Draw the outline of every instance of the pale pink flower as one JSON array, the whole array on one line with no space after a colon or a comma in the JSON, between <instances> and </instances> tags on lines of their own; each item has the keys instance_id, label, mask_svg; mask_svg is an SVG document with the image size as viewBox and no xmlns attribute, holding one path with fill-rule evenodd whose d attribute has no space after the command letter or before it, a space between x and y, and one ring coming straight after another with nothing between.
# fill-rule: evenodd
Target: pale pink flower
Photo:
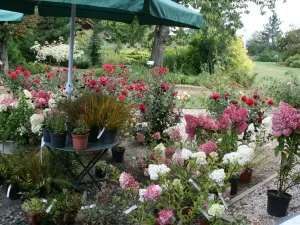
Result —
<instances>
[{"instance_id":1,"label":"pale pink flower","mask_svg":"<svg viewBox=\"0 0 300 225\"><path fill-rule=\"evenodd\" d=\"M165 155L167 158L171 158L175 152L175 150L170 147L169 147L168 148L167 147L165 151Z\"/></svg>"},{"instance_id":2,"label":"pale pink flower","mask_svg":"<svg viewBox=\"0 0 300 225\"><path fill-rule=\"evenodd\" d=\"M183 166L184 164L184 160L179 154L175 153L174 153L172 157L173 164L179 166Z\"/></svg>"},{"instance_id":3,"label":"pale pink flower","mask_svg":"<svg viewBox=\"0 0 300 225\"><path fill-rule=\"evenodd\" d=\"M181 138L180 129L179 128L175 128L173 129L172 130L170 135L170 139L173 141L179 141Z\"/></svg>"},{"instance_id":4,"label":"pale pink flower","mask_svg":"<svg viewBox=\"0 0 300 225\"><path fill-rule=\"evenodd\" d=\"M140 132L138 132L137 135L137 141L139 144L143 142L144 142L145 138L145 136Z\"/></svg>"},{"instance_id":5,"label":"pale pink flower","mask_svg":"<svg viewBox=\"0 0 300 225\"><path fill-rule=\"evenodd\" d=\"M199 151L201 151L205 152L206 156L207 155L212 152L216 152L218 151L218 147L216 143L217 142L211 141L200 145L199 147Z\"/></svg>"},{"instance_id":6,"label":"pale pink flower","mask_svg":"<svg viewBox=\"0 0 300 225\"><path fill-rule=\"evenodd\" d=\"M160 212L159 210L158 217L158 223L161 225L165 225L169 224L173 221L174 215L172 210L161 210Z\"/></svg>"},{"instance_id":7,"label":"pale pink flower","mask_svg":"<svg viewBox=\"0 0 300 225\"><path fill-rule=\"evenodd\" d=\"M130 173L123 172L120 176L119 180L120 184L120 187L125 190L133 190L137 192L139 189L139 184Z\"/></svg>"},{"instance_id":8,"label":"pale pink flower","mask_svg":"<svg viewBox=\"0 0 300 225\"><path fill-rule=\"evenodd\" d=\"M160 140L161 138L160 132L156 132L152 135L152 139L156 140Z\"/></svg>"},{"instance_id":9,"label":"pale pink flower","mask_svg":"<svg viewBox=\"0 0 300 225\"><path fill-rule=\"evenodd\" d=\"M144 195L144 199L147 201L159 201L161 197L162 192L162 188L158 185L152 185L148 186Z\"/></svg>"}]
</instances>

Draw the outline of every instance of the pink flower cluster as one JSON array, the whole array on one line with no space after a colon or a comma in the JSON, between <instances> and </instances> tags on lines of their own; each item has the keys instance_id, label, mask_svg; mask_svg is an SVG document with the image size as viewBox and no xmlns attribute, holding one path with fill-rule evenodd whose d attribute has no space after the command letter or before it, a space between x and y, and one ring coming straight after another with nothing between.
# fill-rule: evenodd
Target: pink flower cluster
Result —
<instances>
[{"instance_id":1,"label":"pink flower cluster","mask_svg":"<svg viewBox=\"0 0 300 225\"><path fill-rule=\"evenodd\" d=\"M169 147L165 149L165 157L170 158L174 155L175 151L173 148Z\"/></svg>"},{"instance_id":2,"label":"pink flower cluster","mask_svg":"<svg viewBox=\"0 0 300 225\"><path fill-rule=\"evenodd\" d=\"M285 135L283 136L288 136L293 132L291 131L296 130L299 125L300 119L300 115L298 114L296 109L290 105L282 101L281 101L277 110L273 115L272 124L272 128L275 136L280 136Z\"/></svg>"},{"instance_id":3,"label":"pink flower cluster","mask_svg":"<svg viewBox=\"0 0 300 225\"><path fill-rule=\"evenodd\" d=\"M160 140L161 139L161 135L160 132L156 132L152 135L152 139L156 140Z\"/></svg>"},{"instance_id":4,"label":"pink flower cluster","mask_svg":"<svg viewBox=\"0 0 300 225\"><path fill-rule=\"evenodd\" d=\"M245 108L236 106L233 104L231 105L225 109L219 121L218 122L218 129L221 130L231 130L234 124L239 134L243 133L246 129L247 129L248 125L246 122L246 121L248 117L248 110Z\"/></svg>"},{"instance_id":5,"label":"pink flower cluster","mask_svg":"<svg viewBox=\"0 0 300 225\"><path fill-rule=\"evenodd\" d=\"M172 210L161 210L160 212L159 210L158 217L158 223L161 225L165 225L169 224L173 221L174 215Z\"/></svg>"},{"instance_id":6,"label":"pink flower cluster","mask_svg":"<svg viewBox=\"0 0 300 225\"><path fill-rule=\"evenodd\" d=\"M48 102L50 98L51 94L51 92L47 92L43 90L40 90L37 92L33 90L31 93L36 108L44 108L48 107Z\"/></svg>"},{"instance_id":7,"label":"pink flower cluster","mask_svg":"<svg viewBox=\"0 0 300 225\"><path fill-rule=\"evenodd\" d=\"M199 147L199 151L202 151L206 153L206 155L207 155L212 152L216 152L218 151L218 147L216 143L217 142L211 141L200 145Z\"/></svg>"},{"instance_id":8,"label":"pink flower cluster","mask_svg":"<svg viewBox=\"0 0 300 225\"><path fill-rule=\"evenodd\" d=\"M17 99L13 99L13 96L12 95L4 94L0 96L0 104L6 105L10 110L13 106L15 102L16 103L20 101Z\"/></svg>"},{"instance_id":9,"label":"pink flower cluster","mask_svg":"<svg viewBox=\"0 0 300 225\"><path fill-rule=\"evenodd\" d=\"M193 140L196 134L197 128L199 128L205 130L216 130L217 128L217 126L215 122L211 119L209 115L200 115L197 117L190 115L186 114L188 115L185 115L186 125L185 130L188 135L189 140Z\"/></svg>"},{"instance_id":10,"label":"pink flower cluster","mask_svg":"<svg viewBox=\"0 0 300 225\"><path fill-rule=\"evenodd\" d=\"M139 184L130 173L123 172L120 176L119 180L120 184L120 187L125 190L133 190L137 192L139 189Z\"/></svg>"},{"instance_id":11,"label":"pink flower cluster","mask_svg":"<svg viewBox=\"0 0 300 225\"><path fill-rule=\"evenodd\" d=\"M137 143L139 143L139 144L143 142L144 142L145 138L145 136L140 132L138 132L137 135Z\"/></svg>"},{"instance_id":12,"label":"pink flower cluster","mask_svg":"<svg viewBox=\"0 0 300 225\"><path fill-rule=\"evenodd\" d=\"M161 197L162 192L162 188L158 185L152 185L148 186L144 195L144 199L148 201L159 201Z\"/></svg>"},{"instance_id":13,"label":"pink flower cluster","mask_svg":"<svg viewBox=\"0 0 300 225\"><path fill-rule=\"evenodd\" d=\"M170 139L173 141L179 141L181 138L181 136L179 128L174 128L173 130L172 128L170 135Z\"/></svg>"},{"instance_id":14,"label":"pink flower cluster","mask_svg":"<svg viewBox=\"0 0 300 225\"><path fill-rule=\"evenodd\" d=\"M172 157L173 164L179 166L183 166L184 164L184 160L178 153L174 153Z\"/></svg>"}]
</instances>

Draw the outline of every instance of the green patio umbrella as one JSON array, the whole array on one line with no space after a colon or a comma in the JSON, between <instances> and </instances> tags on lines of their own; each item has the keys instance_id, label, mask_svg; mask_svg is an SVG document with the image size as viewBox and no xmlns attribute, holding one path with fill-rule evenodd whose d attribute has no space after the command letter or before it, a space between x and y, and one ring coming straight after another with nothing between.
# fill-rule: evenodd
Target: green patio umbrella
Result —
<instances>
[{"instance_id":1,"label":"green patio umbrella","mask_svg":"<svg viewBox=\"0 0 300 225\"><path fill-rule=\"evenodd\" d=\"M0 24L5 23L17 23L22 22L24 18L24 14L22 13L15 12L3 10L0 10ZM1 42L1 60L4 65L3 67L5 72L7 72L8 68L8 57L7 50L8 52L7 45L7 41L6 39L2 39Z\"/></svg>"},{"instance_id":2,"label":"green patio umbrella","mask_svg":"<svg viewBox=\"0 0 300 225\"><path fill-rule=\"evenodd\" d=\"M67 92L71 94L73 90L72 81L73 56L74 42L74 36L75 16L83 18L94 18L129 23L133 21L134 17L137 17L141 25L160 25L186 27L195 29L204 27L204 20L202 15L170 0L12 0L1 2L0 7L2 9L11 10L29 14L33 14L37 6L40 16L67 17L71 15L70 42L70 51L69 64L68 81L66 87Z\"/></svg>"}]
</instances>

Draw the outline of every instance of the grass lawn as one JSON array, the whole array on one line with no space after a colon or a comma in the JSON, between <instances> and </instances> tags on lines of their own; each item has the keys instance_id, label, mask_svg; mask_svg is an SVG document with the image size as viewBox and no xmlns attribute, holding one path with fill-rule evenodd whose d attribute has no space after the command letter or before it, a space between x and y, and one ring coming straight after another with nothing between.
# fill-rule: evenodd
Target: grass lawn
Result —
<instances>
[{"instance_id":1,"label":"grass lawn","mask_svg":"<svg viewBox=\"0 0 300 225\"><path fill-rule=\"evenodd\" d=\"M266 79L269 78L276 78L282 80L287 80L289 78L285 78L285 73L287 72L291 72L296 75L300 76L300 69L296 68L292 68L283 66L276 63L266 62L254 62L255 65L254 70L253 72L258 74L256 80L256 84L266 83L267 82Z\"/></svg>"}]
</instances>

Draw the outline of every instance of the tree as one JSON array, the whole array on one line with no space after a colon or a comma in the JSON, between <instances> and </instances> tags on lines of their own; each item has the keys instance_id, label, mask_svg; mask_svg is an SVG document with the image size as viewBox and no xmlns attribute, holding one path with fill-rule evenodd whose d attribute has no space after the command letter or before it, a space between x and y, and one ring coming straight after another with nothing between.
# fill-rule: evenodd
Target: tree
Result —
<instances>
[{"instance_id":1,"label":"tree","mask_svg":"<svg viewBox=\"0 0 300 225\"><path fill-rule=\"evenodd\" d=\"M282 22L280 20L277 13L273 10L272 12L272 16L269 17L269 20L268 24L264 25L264 29L262 33L263 38L265 43L269 46L270 50L275 50L277 46L277 41L280 37L282 33L281 29L280 31L280 26Z\"/></svg>"},{"instance_id":2,"label":"tree","mask_svg":"<svg viewBox=\"0 0 300 225\"><path fill-rule=\"evenodd\" d=\"M268 46L265 39L264 38L262 32L258 31L254 32L251 37L246 43L246 47L248 50L248 54L252 56L256 56L258 55L267 49Z\"/></svg>"},{"instance_id":3,"label":"tree","mask_svg":"<svg viewBox=\"0 0 300 225\"><path fill-rule=\"evenodd\" d=\"M282 51L283 53L283 59L284 61L288 58L297 54L300 54L300 29L294 29L296 30L292 30L286 33L286 35L279 39L278 42L278 46L281 52Z\"/></svg>"},{"instance_id":4,"label":"tree","mask_svg":"<svg viewBox=\"0 0 300 225\"><path fill-rule=\"evenodd\" d=\"M218 32L222 30L227 34L232 34L233 37L237 29L239 29L242 25L241 19L241 15L243 12L248 12L248 3L253 2L261 6L261 12L264 13L264 8L274 8L276 0L267 0L263 1L251 0L173 0L174 2L182 4L186 6L190 6L196 9L201 9L201 13L203 14L205 21L205 27L203 32L205 32L209 34ZM167 42L169 33L169 27L157 25L155 29L155 36L152 48L151 60L155 62L155 66L159 67L163 67L163 62L164 44ZM213 35L210 36L213 38Z\"/></svg>"},{"instance_id":5,"label":"tree","mask_svg":"<svg viewBox=\"0 0 300 225\"><path fill-rule=\"evenodd\" d=\"M94 66L99 65L101 60L100 59L100 52L102 43L102 39L100 31L97 26L95 26L93 32L88 48L89 55L91 59L92 65Z\"/></svg>"}]
</instances>

